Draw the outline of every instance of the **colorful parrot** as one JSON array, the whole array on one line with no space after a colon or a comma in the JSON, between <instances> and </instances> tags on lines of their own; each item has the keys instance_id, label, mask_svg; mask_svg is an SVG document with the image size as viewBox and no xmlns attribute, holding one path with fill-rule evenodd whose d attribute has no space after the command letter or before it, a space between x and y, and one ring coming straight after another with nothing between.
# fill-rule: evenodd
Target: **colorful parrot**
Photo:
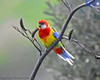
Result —
<instances>
[{"instance_id":1,"label":"colorful parrot","mask_svg":"<svg viewBox=\"0 0 100 80\"><path fill-rule=\"evenodd\" d=\"M38 36L40 40L44 47L48 48L58 37L58 34L54 28L50 26L46 20L39 20L38 23L39 25ZM57 45L52 49L56 54L64 60L66 61L71 65L73 65L73 61L71 60L74 59L76 59L67 51L66 51L62 43L61 42L60 40ZM72 58L72 59L71 59L71 58Z\"/></svg>"}]
</instances>

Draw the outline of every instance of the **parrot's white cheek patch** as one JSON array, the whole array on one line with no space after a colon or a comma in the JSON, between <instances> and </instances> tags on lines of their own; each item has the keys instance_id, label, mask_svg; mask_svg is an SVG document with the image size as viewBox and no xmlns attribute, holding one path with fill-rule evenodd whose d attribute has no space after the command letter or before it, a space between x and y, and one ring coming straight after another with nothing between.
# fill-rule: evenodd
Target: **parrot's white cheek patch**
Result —
<instances>
[{"instance_id":1,"label":"parrot's white cheek patch","mask_svg":"<svg viewBox=\"0 0 100 80\"><path fill-rule=\"evenodd\" d=\"M46 25L42 25L41 28L44 29L46 28Z\"/></svg>"}]
</instances>

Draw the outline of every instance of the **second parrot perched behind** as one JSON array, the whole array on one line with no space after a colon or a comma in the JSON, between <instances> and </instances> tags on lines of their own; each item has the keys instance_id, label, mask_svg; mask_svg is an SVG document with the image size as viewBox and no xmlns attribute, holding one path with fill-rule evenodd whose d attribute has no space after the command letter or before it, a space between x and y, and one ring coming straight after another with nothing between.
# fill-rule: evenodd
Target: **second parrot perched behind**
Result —
<instances>
[{"instance_id":1,"label":"second parrot perched behind","mask_svg":"<svg viewBox=\"0 0 100 80\"><path fill-rule=\"evenodd\" d=\"M50 26L46 20L39 20L38 22L39 26L38 35L40 40L44 47L45 45L46 49L48 47L55 41L56 41L57 37L58 39L58 34L55 30L54 28L50 27ZM66 61L71 65L73 65L73 61L71 60L74 59L76 59L67 51L66 51L64 47L60 41L59 41L57 45L53 48L53 51L64 60ZM72 59L71 59L71 58L72 58Z\"/></svg>"}]
</instances>

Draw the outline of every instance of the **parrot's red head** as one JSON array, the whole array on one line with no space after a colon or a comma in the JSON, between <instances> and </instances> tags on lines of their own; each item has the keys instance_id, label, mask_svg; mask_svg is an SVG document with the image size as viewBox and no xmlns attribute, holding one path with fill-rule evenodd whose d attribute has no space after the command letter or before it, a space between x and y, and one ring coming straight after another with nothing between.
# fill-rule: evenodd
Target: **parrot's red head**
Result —
<instances>
[{"instance_id":1,"label":"parrot's red head","mask_svg":"<svg viewBox=\"0 0 100 80\"><path fill-rule=\"evenodd\" d=\"M48 22L45 20L39 20L38 23L40 28L43 29L47 28L48 26Z\"/></svg>"}]
</instances>

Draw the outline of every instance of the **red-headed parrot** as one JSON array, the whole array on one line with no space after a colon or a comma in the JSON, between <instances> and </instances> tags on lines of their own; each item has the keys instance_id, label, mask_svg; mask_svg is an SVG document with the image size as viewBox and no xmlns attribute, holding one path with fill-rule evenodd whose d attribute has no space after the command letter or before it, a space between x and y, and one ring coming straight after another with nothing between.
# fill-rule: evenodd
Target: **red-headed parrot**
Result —
<instances>
[{"instance_id":1,"label":"red-headed parrot","mask_svg":"<svg viewBox=\"0 0 100 80\"><path fill-rule=\"evenodd\" d=\"M58 37L58 34L54 28L50 26L46 20L39 20L38 22L39 26L38 35L40 40L44 47L48 48ZM73 65L73 61L71 60L74 59L75 59L69 52L65 50L64 46L62 44L60 40L58 43L52 50L59 56L64 60L66 61L71 65ZM71 58L72 58L72 59L71 59Z\"/></svg>"}]
</instances>

